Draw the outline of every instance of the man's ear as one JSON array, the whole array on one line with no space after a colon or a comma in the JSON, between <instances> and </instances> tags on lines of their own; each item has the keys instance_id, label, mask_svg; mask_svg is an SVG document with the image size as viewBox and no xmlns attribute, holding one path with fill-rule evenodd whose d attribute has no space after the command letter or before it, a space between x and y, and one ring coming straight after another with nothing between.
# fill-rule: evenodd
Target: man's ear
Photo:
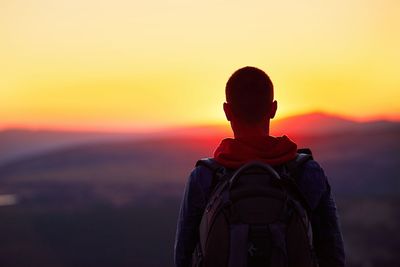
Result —
<instances>
[{"instance_id":1,"label":"man's ear","mask_svg":"<svg viewBox=\"0 0 400 267\"><path fill-rule=\"evenodd\" d=\"M223 109L227 120L230 121L231 121L232 117L232 112L231 105L229 103L225 102L223 104Z\"/></svg>"},{"instance_id":2,"label":"man's ear","mask_svg":"<svg viewBox=\"0 0 400 267\"><path fill-rule=\"evenodd\" d=\"M276 114L277 108L278 105L276 100L272 102L271 105L270 111L269 118L272 119L274 118Z\"/></svg>"}]
</instances>

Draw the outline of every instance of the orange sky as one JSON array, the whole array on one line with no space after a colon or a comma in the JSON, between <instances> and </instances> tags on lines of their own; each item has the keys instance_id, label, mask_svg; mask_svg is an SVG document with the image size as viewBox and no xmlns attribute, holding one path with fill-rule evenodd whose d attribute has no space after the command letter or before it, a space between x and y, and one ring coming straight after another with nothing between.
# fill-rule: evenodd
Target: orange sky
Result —
<instances>
[{"instance_id":1,"label":"orange sky","mask_svg":"<svg viewBox=\"0 0 400 267\"><path fill-rule=\"evenodd\" d=\"M200 1L156 0L142 1L112 0L2 0L0 4L0 128L12 127L102 129L130 129L202 123L221 123L224 118L221 106L224 99L224 85L230 74L239 67L250 65L262 68L271 76L276 88L276 98L279 103L279 117L318 110L364 119L380 117L400 119L400 15L400 1L393 0L366 1L362 0L310 1L291 0L274 1L260 0L241 1L204 0Z\"/></svg>"}]
</instances>

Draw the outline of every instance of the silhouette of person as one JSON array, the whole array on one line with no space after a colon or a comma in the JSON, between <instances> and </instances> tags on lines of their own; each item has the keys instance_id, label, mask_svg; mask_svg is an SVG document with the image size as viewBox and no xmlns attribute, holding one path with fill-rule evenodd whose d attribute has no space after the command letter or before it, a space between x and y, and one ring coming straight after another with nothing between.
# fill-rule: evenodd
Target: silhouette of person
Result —
<instances>
[{"instance_id":1,"label":"silhouette of person","mask_svg":"<svg viewBox=\"0 0 400 267\"><path fill-rule=\"evenodd\" d=\"M272 166L276 166L294 159L297 155L297 145L286 136L274 137L269 134L270 120L274 117L277 110L277 102L274 98L274 92L273 85L268 75L263 71L254 67L245 67L234 72L227 82L225 91L226 95L226 101L223 105L223 109L234 133L234 138L225 138L215 150L213 160L225 168L236 169L250 161L257 160ZM319 164L313 160L308 160L301 168L300 174L296 179L299 188L312 210L311 221L314 247L317 260L320 267L335 266L345 266L345 256L342 236L338 221L337 209L328 180ZM187 181L181 205L177 226L174 254L175 267L191 267L192 255L199 239L199 225L212 189L213 172L203 166L197 166L191 173Z\"/></svg>"}]
</instances>

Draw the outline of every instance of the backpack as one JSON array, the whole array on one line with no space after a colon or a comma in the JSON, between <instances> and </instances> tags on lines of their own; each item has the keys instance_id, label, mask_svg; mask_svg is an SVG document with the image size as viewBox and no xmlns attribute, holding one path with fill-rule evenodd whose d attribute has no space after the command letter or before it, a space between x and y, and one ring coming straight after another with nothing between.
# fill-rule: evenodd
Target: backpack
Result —
<instances>
[{"instance_id":1,"label":"backpack","mask_svg":"<svg viewBox=\"0 0 400 267\"><path fill-rule=\"evenodd\" d=\"M259 162L250 162L235 170L230 170L223 167L210 158L199 160L195 166L203 165L213 171L212 190L199 227L199 242L193 254L192 267L318 267L312 244L312 232L310 220L311 211L306 200L298 188L295 179L302 164L312 158L311 154L298 153L296 159L280 166L275 167Z\"/></svg>"}]
</instances>

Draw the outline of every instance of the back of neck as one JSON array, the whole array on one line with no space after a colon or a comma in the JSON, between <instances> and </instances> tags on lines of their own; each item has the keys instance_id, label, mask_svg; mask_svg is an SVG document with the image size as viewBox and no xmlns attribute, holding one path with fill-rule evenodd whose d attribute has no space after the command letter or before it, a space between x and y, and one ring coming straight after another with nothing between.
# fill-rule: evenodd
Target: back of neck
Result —
<instances>
[{"instance_id":1,"label":"back of neck","mask_svg":"<svg viewBox=\"0 0 400 267\"><path fill-rule=\"evenodd\" d=\"M265 137L269 136L269 120L268 123L257 124L255 125L250 125L234 123L231 122L231 126L234 134L235 139L247 139L257 137Z\"/></svg>"}]
</instances>

